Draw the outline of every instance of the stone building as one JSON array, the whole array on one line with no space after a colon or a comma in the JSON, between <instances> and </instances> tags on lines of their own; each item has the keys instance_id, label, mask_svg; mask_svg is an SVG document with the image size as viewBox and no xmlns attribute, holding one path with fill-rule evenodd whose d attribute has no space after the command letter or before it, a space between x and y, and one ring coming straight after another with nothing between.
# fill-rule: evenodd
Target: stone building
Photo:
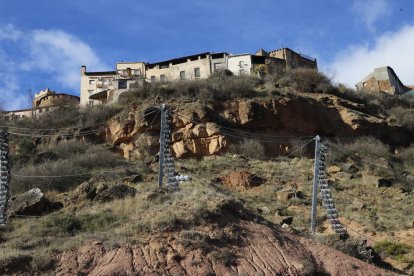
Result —
<instances>
[{"instance_id":1,"label":"stone building","mask_svg":"<svg viewBox=\"0 0 414 276\"><path fill-rule=\"evenodd\" d=\"M289 48L284 47L280 49L274 50L267 52L265 50L261 49L255 53L255 55L275 58L283 60L285 63L285 68L287 69L302 68L317 69L317 60L300 53L294 51Z\"/></svg>"},{"instance_id":2,"label":"stone building","mask_svg":"<svg viewBox=\"0 0 414 276\"><path fill-rule=\"evenodd\" d=\"M82 66L81 71L81 89L80 93L81 101L81 105L92 105L118 101L119 97L131 88L141 85L145 82L161 82L193 80L207 78L216 71L228 69L236 75L271 73L281 70L302 67L317 69L317 64L316 60L297 53L288 48L283 48L278 50L267 52L262 49L258 51L255 55L248 54L234 55L223 52L216 53L208 52L177 58L154 63L136 62L117 62L115 71L99 72L86 72L86 66Z\"/></svg>"},{"instance_id":3,"label":"stone building","mask_svg":"<svg viewBox=\"0 0 414 276\"><path fill-rule=\"evenodd\" d=\"M386 67L375 68L373 72L356 84L357 89L366 91L375 92L381 92L390 94L394 95L399 95L403 94L411 89L405 86L400 80L392 68L388 66L384 66Z\"/></svg>"},{"instance_id":4,"label":"stone building","mask_svg":"<svg viewBox=\"0 0 414 276\"><path fill-rule=\"evenodd\" d=\"M60 106L79 105L80 98L76 96L63 93L58 93L47 88L43 90L36 94L32 103L32 108L19 110L9 111L2 112L3 118L10 119L14 119L19 118L36 116L49 111L55 109Z\"/></svg>"}]
</instances>

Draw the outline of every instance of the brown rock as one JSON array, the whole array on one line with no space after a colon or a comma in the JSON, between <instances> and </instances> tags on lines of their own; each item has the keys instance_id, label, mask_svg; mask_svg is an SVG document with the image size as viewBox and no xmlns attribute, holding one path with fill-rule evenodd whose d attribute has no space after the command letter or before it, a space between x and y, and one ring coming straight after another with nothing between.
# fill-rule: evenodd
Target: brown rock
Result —
<instances>
[{"instance_id":1,"label":"brown rock","mask_svg":"<svg viewBox=\"0 0 414 276\"><path fill-rule=\"evenodd\" d=\"M341 168L337 166L332 166L328 168L327 171L328 173L333 174L337 173L341 171Z\"/></svg>"},{"instance_id":2,"label":"brown rock","mask_svg":"<svg viewBox=\"0 0 414 276\"><path fill-rule=\"evenodd\" d=\"M236 272L245 275L318 275L322 274L333 275L386 275L390 273L374 266L344 254L329 247L322 245L315 241L289 233L290 226L286 224L287 231L282 231L278 228L273 228L266 225L241 220L236 227L248 234L240 236L240 241L237 246L224 243L217 247L210 245L210 252L206 254L203 250L188 243L188 245L177 242L180 233L170 233L171 240L167 238L153 237L144 244L140 245L125 245L110 249L106 249L102 243L86 243L78 248L67 251L59 256L54 273L56 275L193 275L232 275Z\"/></svg>"}]
</instances>

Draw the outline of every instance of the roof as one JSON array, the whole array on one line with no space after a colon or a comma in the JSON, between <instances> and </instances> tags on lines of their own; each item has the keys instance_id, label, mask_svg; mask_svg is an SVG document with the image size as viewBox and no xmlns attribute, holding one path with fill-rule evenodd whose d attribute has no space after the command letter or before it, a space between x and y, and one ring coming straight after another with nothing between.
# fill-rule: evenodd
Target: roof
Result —
<instances>
[{"instance_id":1,"label":"roof","mask_svg":"<svg viewBox=\"0 0 414 276\"><path fill-rule=\"evenodd\" d=\"M128 62L120 61L122 62L117 62L117 64L125 64L140 63L146 63L142 61L138 61Z\"/></svg>"},{"instance_id":2,"label":"roof","mask_svg":"<svg viewBox=\"0 0 414 276\"><path fill-rule=\"evenodd\" d=\"M85 75L90 76L101 76L116 75L116 71L105 71L103 72L85 72Z\"/></svg>"}]
</instances>

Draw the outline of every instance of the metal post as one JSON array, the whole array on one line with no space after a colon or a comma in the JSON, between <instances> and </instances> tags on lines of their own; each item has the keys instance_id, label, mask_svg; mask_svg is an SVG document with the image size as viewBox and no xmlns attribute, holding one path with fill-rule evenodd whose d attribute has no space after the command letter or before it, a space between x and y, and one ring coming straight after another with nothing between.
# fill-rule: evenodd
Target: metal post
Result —
<instances>
[{"instance_id":1,"label":"metal post","mask_svg":"<svg viewBox=\"0 0 414 276\"><path fill-rule=\"evenodd\" d=\"M7 212L7 207L9 196L9 183L10 179L9 170L9 163L8 154L9 150L8 139L8 135L7 131L0 129L0 226L4 226L6 223L7 215L6 210Z\"/></svg>"},{"instance_id":2,"label":"metal post","mask_svg":"<svg viewBox=\"0 0 414 276\"><path fill-rule=\"evenodd\" d=\"M318 190L319 174L318 170L320 155L320 138L318 134L314 139L315 139L315 150L314 171L313 183L312 200L311 221L310 229L313 236L315 233L316 224L317 208L317 196Z\"/></svg>"},{"instance_id":3,"label":"metal post","mask_svg":"<svg viewBox=\"0 0 414 276\"><path fill-rule=\"evenodd\" d=\"M164 166L165 140L165 136L166 110L165 104L162 104L160 108L161 112L161 121L160 138L160 142L159 161L159 167L158 184L161 189L163 181L164 173Z\"/></svg>"}]
</instances>

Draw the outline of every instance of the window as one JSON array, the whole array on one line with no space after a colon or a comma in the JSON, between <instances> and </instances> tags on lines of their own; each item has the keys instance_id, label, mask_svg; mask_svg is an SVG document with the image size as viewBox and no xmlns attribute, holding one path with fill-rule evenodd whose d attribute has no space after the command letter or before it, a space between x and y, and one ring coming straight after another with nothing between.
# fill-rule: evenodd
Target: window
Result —
<instances>
[{"instance_id":1,"label":"window","mask_svg":"<svg viewBox=\"0 0 414 276\"><path fill-rule=\"evenodd\" d=\"M196 78L200 78L200 68L196 68L195 67L194 72Z\"/></svg>"},{"instance_id":2,"label":"window","mask_svg":"<svg viewBox=\"0 0 414 276\"><path fill-rule=\"evenodd\" d=\"M242 68L244 68L244 62L242 61L239 62L239 67Z\"/></svg>"},{"instance_id":3,"label":"window","mask_svg":"<svg viewBox=\"0 0 414 276\"><path fill-rule=\"evenodd\" d=\"M155 76L151 76L151 82L155 82L156 81L156 77Z\"/></svg>"},{"instance_id":4,"label":"window","mask_svg":"<svg viewBox=\"0 0 414 276\"><path fill-rule=\"evenodd\" d=\"M185 80L185 71L180 71L180 80Z\"/></svg>"},{"instance_id":5,"label":"window","mask_svg":"<svg viewBox=\"0 0 414 276\"><path fill-rule=\"evenodd\" d=\"M139 69L134 69L133 71L133 75L141 75L141 70Z\"/></svg>"},{"instance_id":6,"label":"window","mask_svg":"<svg viewBox=\"0 0 414 276\"><path fill-rule=\"evenodd\" d=\"M165 75L160 75L160 82L165 82L166 80L165 79Z\"/></svg>"},{"instance_id":7,"label":"window","mask_svg":"<svg viewBox=\"0 0 414 276\"><path fill-rule=\"evenodd\" d=\"M94 85L95 84L95 80L89 80L89 85Z\"/></svg>"},{"instance_id":8,"label":"window","mask_svg":"<svg viewBox=\"0 0 414 276\"><path fill-rule=\"evenodd\" d=\"M89 106L93 106L94 103L91 99L88 103Z\"/></svg>"},{"instance_id":9,"label":"window","mask_svg":"<svg viewBox=\"0 0 414 276\"><path fill-rule=\"evenodd\" d=\"M218 70L223 69L223 64L221 63L214 63L214 71Z\"/></svg>"},{"instance_id":10,"label":"window","mask_svg":"<svg viewBox=\"0 0 414 276\"><path fill-rule=\"evenodd\" d=\"M120 80L118 83L118 89L127 89L127 81L123 80Z\"/></svg>"},{"instance_id":11,"label":"window","mask_svg":"<svg viewBox=\"0 0 414 276\"><path fill-rule=\"evenodd\" d=\"M88 94L91 95L94 93L94 90L88 90Z\"/></svg>"}]
</instances>

